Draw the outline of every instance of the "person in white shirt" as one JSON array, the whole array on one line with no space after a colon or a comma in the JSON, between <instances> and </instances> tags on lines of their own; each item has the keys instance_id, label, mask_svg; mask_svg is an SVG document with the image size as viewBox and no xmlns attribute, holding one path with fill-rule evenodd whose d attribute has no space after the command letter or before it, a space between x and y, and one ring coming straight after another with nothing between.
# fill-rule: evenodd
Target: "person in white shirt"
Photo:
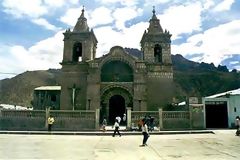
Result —
<instances>
[{"instance_id":1,"label":"person in white shirt","mask_svg":"<svg viewBox=\"0 0 240 160\"><path fill-rule=\"evenodd\" d=\"M149 137L148 127L146 123L146 119L141 120L143 121L142 126L143 141L142 145L140 145L141 147L146 146L148 145L146 143Z\"/></svg>"},{"instance_id":2,"label":"person in white shirt","mask_svg":"<svg viewBox=\"0 0 240 160\"><path fill-rule=\"evenodd\" d=\"M120 115L119 117L118 115L116 118L120 126L121 119Z\"/></svg>"},{"instance_id":3,"label":"person in white shirt","mask_svg":"<svg viewBox=\"0 0 240 160\"><path fill-rule=\"evenodd\" d=\"M112 136L115 137L116 131L121 138L121 135L119 131L119 124L117 119L115 119L115 122L113 127L114 129L115 127L114 132Z\"/></svg>"}]
</instances>

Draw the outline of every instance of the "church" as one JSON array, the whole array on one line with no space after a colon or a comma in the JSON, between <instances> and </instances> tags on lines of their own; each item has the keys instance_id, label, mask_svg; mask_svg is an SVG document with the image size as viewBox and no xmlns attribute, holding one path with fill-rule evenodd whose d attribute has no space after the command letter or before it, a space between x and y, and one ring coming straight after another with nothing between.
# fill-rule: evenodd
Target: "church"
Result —
<instances>
[{"instance_id":1,"label":"church","mask_svg":"<svg viewBox=\"0 0 240 160\"><path fill-rule=\"evenodd\" d=\"M64 44L61 74L59 81L60 86L51 86L39 87L35 89L34 98L36 109L44 109L46 104L54 106L54 109L63 110L94 110L99 108L101 117L107 117L108 121L112 122L117 115L122 116L128 107L133 111L154 111L166 105L171 104L174 90L173 79L173 72L171 56L171 35L168 30L163 30L159 20L156 15L154 7L149 22L149 27L143 33L142 39L139 39L141 47L141 54L137 55L133 55L131 51L119 46L113 46L108 53L96 59L97 45L98 42L93 30L89 28L87 21L84 15L84 8L82 11L73 30L67 29L64 33Z\"/></svg>"}]
</instances>

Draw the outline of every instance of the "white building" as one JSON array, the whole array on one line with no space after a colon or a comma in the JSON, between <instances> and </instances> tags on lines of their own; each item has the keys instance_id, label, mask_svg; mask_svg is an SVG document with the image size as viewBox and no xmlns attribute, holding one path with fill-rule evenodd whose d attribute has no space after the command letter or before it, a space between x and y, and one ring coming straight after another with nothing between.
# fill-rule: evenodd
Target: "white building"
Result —
<instances>
[{"instance_id":1,"label":"white building","mask_svg":"<svg viewBox=\"0 0 240 160\"><path fill-rule=\"evenodd\" d=\"M204 110L204 120L205 128L229 128L234 127L235 123L235 120L236 116L240 115L240 88L238 89L229 91L222 93L217 94L203 98Z\"/></svg>"}]
</instances>

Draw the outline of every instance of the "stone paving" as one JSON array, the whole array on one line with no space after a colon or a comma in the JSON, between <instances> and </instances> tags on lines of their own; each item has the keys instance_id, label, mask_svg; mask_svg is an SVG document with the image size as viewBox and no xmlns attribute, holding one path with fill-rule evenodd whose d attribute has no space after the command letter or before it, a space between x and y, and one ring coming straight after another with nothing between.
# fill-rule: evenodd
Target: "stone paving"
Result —
<instances>
[{"instance_id":1,"label":"stone paving","mask_svg":"<svg viewBox=\"0 0 240 160\"><path fill-rule=\"evenodd\" d=\"M0 160L11 160L9 159L18 160L33 160L37 159L48 160L105 160L170 160L174 159L181 160L236 160L240 159L240 137L234 136L235 130L215 130L213 134L187 134L155 135L151 135L148 141L148 147L139 147L142 141L142 135L124 135L120 137L104 136L69 135L36 135L14 134L0 134Z\"/></svg>"}]
</instances>

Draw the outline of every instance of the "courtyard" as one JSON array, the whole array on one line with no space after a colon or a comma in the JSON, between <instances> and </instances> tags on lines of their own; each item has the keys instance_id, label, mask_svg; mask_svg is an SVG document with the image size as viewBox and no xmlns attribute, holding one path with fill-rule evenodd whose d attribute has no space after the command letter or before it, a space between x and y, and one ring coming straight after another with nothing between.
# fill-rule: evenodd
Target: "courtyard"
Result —
<instances>
[{"instance_id":1,"label":"courtyard","mask_svg":"<svg viewBox=\"0 0 240 160\"><path fill-rule=\"evenodd\" d=\"M186 160L214 160L212 159L221 160L237 160L240 156L240 137L234 136L235 130L214 130L214 134L183 134L151 135L148 141L148 146L144 147L139 147L142 141L142 135L122 135L121 137L103 136L73 135L50 135L4 134L0 134L0 160L10 159L14 160L18 159L31 160L38 159L51 160L55 159L57 160L61 159L92 160L169 160L173 159Z\"/></svg>"}]
</instances>

